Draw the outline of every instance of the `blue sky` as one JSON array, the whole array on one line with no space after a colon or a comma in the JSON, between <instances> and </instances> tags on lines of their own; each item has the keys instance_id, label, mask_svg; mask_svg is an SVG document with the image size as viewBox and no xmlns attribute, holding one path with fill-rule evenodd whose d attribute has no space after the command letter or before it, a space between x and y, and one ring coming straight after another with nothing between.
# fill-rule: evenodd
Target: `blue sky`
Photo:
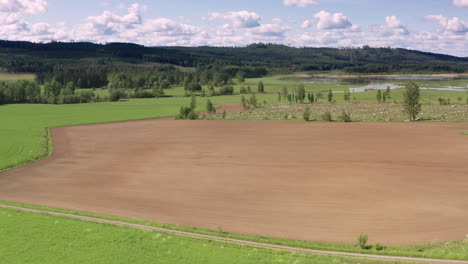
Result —
<instances>
[{"instance_id":1,"label":"blue sky","mask_svg":"<svg viewBox=\"0 0 468 264\"><path fill-rule=\"evenodd\" d=\"M369 45L399 47L468 57L468 0L284 0L248 0L226 1L204 0L193 1L173 0L142 0L138 1L118 0L93 1L89 0L73 1L45 0L0 0L0 39L43 41L57 40L66 41L70 40L100 42L123 41L134 42L150 46L176 45L191 46L205 45L222 46L241 46L256 42L268 42L310 47L327 46L333 47Z\"/></svg>"}]
</instances>

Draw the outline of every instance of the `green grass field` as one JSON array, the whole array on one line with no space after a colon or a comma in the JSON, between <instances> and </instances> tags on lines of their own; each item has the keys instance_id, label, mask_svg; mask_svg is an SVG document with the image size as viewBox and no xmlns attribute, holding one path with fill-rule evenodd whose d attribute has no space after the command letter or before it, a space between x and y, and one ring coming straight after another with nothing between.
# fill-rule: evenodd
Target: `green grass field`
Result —
<instances>
[{"instance_id":1,"label":"green grass field","mask_svg":"<svg viewBox=\"0 0 468 264\"><path fill-rule=\"evenodd\" d=\"M203 234L247 240L280 245L295 246L295 247L346 252L383 255L396 256L418 257L427 258L450 259L468 260L468 239L446 242L436 242L432 243L408 246L385 246L384 250L378 251L373 247L369 250L361 249L355 245L351 244L343 244L293 240L287 239L238 234L223 232L216 230L210 230L193 227L178 226L171 224L164 224L140 220L130 219L90 213L72 210L68 210L44 206L14 203L12 202L0 201L0 203L21 207L37 209L56 212L60 212L72 214L126 222L146 225ZM4 209L0 208L0 212Z\"/></svg>"},{"instance_id":2,"label":"green grass field","mask_svg":"<svg viewBox=\"0 0 468 264\"><path fill-rule=\"evenodd\" d=\"M316 264L335 263L392 263L390 262L370 261L337 257L314 256L261 249L182 237L160 232L152 232L104 224L95 223L62 217L18 211L9 209L0 209L0 263L14 264L19 263L96 263L198 263L202 264L215 263L231 263L235 264L262 263L312 263ZM21 222L21 229L17 226Z\"/></svg>"}]
</instances>

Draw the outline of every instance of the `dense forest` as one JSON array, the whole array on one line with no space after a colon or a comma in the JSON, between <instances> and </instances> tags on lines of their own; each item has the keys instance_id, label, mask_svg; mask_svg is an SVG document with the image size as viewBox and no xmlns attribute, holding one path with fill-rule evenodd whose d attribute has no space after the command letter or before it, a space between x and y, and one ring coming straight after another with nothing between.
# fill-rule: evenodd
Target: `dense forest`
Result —
<instances>
[{"instance_id":1,"label":"dense forest","mask_svg":"<svg viewBox=\"0 0 468 264\"><path fill-rule=\"evenodd\" d=\"M245 77L257 76L268 72L286 72L308 70L342 70L346 72L365 73L398 72L454 72L459 73L468 71L468 58L463 58L403 49L381 48L371 48L366 46L361 48L295 48L282 45L266 44L252 44L246 47L149 47L128 43L112 43L106 44L53 42L49 43L35 43L20 41L0 41L0 69L10 72L29 72L80 71L84 70L95 73L104 71L109 72L151 70L169 66L204 70L209 69L229 69L230 74L240 68L244 68Z\"/></svg>"}]
</instances>

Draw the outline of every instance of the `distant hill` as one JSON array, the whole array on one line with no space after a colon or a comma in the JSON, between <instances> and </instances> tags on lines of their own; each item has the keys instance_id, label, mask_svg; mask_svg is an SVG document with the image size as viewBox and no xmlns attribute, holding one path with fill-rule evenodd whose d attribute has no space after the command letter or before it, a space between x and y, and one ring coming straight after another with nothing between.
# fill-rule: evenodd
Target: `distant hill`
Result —
<instances>
[{"instance_id":1,"label":"distant hill","mask_svg":"<svg viewBox=\"0 0 468 264\"><path fill-rule=\"evenodd\" d=\"M252 44L246 47L149 47L128 43L118 43L98 44L82 42L74 43L53 42L44 44L21 41L0 41L0 68L9 72L50 72L58 68L71 70L94 67L108 71L119 71L131 69L155 69L168 66L205 68L218 67L224 68L233 67L250 67L263 68L271 72L286 72L310 70L318 71L325 70L341 70L352 73L412 72L454 72L459 73L468 72L468 58L403 49L381 48L372 48L368 47L339 49L333 48L295 48L282 45L266 44Z\"/></svg>"}]
</instances>

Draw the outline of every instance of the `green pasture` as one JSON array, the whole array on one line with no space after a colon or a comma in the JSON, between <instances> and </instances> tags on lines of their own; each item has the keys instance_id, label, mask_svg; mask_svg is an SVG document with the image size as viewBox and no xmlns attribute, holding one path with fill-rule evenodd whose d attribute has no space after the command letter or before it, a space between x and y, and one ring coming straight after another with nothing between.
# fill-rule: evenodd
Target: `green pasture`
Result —
<instances>
[{"instance_id":1,"label":"green pasture","mask_svg":"<svg viewBox=\"0 0 468 264\"><path fill-rule=\"evenodd\" d=\"M381 255L414 257L444 259L468 260L468 239L462 239L454 241L444 242L437 242L407 246L390 246L384 245L384 250L376 250L370 242L371 249L361 249L355 245L351 244L326 243L322 242L304 241L250 235L229 233L216 230L211 230L192 227L179 226L171 224L167 224L110 216L96 214L72 210L68 210L50 207L16 203L3 201L0 201L0 203L21 207L39 209L56 212L60 212L72 214L133 223L184 231L217 236L281 245L294 246L294 247L336 251ZM12 211L11 209L0 209L0 225L1 223L1 214L2 210ZM30 213L20 213L24 216L30 215ZM70 220L76 222L82 222L77 220ZM314 263L322 263L320 262L311 262ZM344 263L350 263L345 261Z\"/></svg>"},{"instance_id":2,"label":"green pasture","mask_svg":"<svg viewBox=\"0 0 468 264\"><path fill-rule=\"evenodd\" d=\"M188 238L160 232L152 232L129 228L97 223L88 222L64 217L18 211L9 209L0 209L0 263L18 264L23 263L35 264L44 263L96 263L194 263L206 264L231 263L235 264L262 263L308 263L312 264L343 263L389 263L391 262L370 261L355 259L347 259L339 257L315 256L275 251ZM17 224L21 222L21 228Z\"/></svg>"}]
</instances>

